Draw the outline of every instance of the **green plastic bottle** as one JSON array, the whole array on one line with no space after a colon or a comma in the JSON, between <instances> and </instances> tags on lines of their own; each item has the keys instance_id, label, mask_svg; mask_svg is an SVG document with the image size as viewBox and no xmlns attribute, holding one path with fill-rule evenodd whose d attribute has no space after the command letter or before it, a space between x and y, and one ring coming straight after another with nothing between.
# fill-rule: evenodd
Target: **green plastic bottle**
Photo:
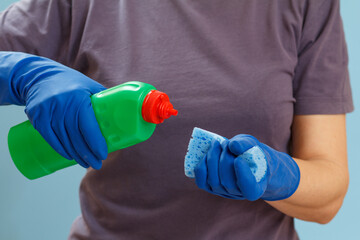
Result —
<instances>
[{"instance_id":1,"label":"green plastic bottle","mask_svg":"<svg viewBox=\"0 0 360 240\"><path fill-rule=\"evenodd\" d=\"M152 135L155 129L156 125L173 115L177 115L177 110L173 109L168 96L164 93L156 90L152 85L145 83L132 81L122 84L90 96L95 115L101 131L106 141L109 153L121 149L131 146L146 140ZM11 128L8 135L8 145L11 157L17 168L23 175L29 179L36 179L52 173L58 170L77 164L74 160L70 160L66 159L59 154L45 141L37 130L36 131L28 120Z\"/></svg>"}]
</instances>

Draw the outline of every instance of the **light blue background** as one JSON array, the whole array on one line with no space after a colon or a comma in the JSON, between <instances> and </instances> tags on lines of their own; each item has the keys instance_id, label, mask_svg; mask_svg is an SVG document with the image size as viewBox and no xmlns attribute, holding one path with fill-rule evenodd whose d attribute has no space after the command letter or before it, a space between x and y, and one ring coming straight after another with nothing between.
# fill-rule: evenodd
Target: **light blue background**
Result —
<instances>
[{"instance_id":1,"label":"light blue background","mask_svg":"<svg viewBox=\"0 0 360 240\"><path fill-rule=\"evenodd\" d=\"M7 148L7 133L10 127L27 119L21 107L7 106L0 108L0 197L0 239L13 240L40 240L44 239L59 240L66 239L72 222L80 212L78 194L79 183L85 171L78 166L72 167L35 181L30 181L25 178L17 171L10 158ZM350 62L349 68L356 111L348 115L347 119L348 133L348 146L350 177L350 184L348 193L341 209L333 221L326 225L322 225L296 220L296 227L301 239L333 240L346 239L360 239L359 233L360 227L360 188L360 154L358 150L360 146L358 138L360 131L360 104L360 26L360 0L342 0L341 9L348 46ZM0 10L4 9L15 0L0 0Z\"/></svg>"}]
</instances>

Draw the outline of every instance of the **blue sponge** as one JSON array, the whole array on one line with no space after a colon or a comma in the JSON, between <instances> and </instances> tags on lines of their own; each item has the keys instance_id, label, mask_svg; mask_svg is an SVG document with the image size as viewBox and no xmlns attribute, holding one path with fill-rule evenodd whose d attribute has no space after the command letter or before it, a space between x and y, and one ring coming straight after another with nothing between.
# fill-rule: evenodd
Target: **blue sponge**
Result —
<instances>
[{"instance_id":1,"label":"blue sponge","mask_svg":"<svg viewBox=\"0 0 360 240\"><path fill-rule=\"evenodd\" d=\"M184 165L185 171L185 175L190 178L194 178L195 177L194 170L197 165L205 156L209 149L211 145L212 140L215 139L221 143L226 139L226 138L211 132L198 128L194 127L192 134L192 138L190 140L187 153L185 157L185 161Z\"/></svg>"},{"instance_id":2,"label":"blue sponge","mask_svg":"<svg viewBox=\"0 0 360 240\"><path fill-rule=\"evenodd\" d=\"M194 170L197 165L205 156L209 149L211 145L212 140L215 139L221 143L226 140L226 138L211 132L195 127L192 134L192 138L191 138L188 146L188 150L186 155L184 165L185 175L190 178L195 178ZM261 180L265 175L267 170L267 166L265 156L262 150L258 146L254 146L239 156L241 158L247 162L257 182L261 181Z\"/></svg>"}]
</instances>

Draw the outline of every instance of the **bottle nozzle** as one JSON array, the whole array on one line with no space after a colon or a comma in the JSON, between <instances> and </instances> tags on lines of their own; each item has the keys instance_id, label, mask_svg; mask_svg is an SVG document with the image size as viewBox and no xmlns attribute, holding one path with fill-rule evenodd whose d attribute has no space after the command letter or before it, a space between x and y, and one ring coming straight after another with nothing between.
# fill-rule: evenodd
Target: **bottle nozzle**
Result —
<instances>
[{"instance_id":1,"label":"bottle nozzle","mask_svg":"<svg viewBox=\"0 0 360 240\"><path fill-rule=\"evenodd\" d=\"M144 100L142 108L142 115L144 120L148 122L157 124L161 123L166 119L172 116L176 116L178 113L178 111L174 109L172 104L170 103L168 95L162 92L155 90L151 90L147 95Z\"/></svg>"},{"instance_id":2,"label":"bottle nozzle","mask_svg":"<svg viewBox=\"0 0 360 240\"><path fill-rule=\"evenodd\" d=\"M172 109L169 111L170 115L177 116L178 112L178 110Z\"/></svg>"}]
</instances>

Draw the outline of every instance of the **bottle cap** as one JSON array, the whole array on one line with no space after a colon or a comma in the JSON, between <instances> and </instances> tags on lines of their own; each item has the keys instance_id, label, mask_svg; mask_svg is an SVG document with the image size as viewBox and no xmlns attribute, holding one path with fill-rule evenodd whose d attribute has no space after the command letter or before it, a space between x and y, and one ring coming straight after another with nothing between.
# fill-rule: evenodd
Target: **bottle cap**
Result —
<instances>
[{"instance_id":1,"label":"bottle cap","mask_svg":"<svg viewBox=\"0 0 360 240\"><path fill-rule=\"evenodd\" d=\"M174 109L172 104L170 103L168 95L164 93L157 90L151 90L146 96L143 102L142 109L142 115L144 120L148 122L157 124L161 123L166 119L173 115L176 116L178 113L178 111Z\"/></svg>"}]
</instances>

